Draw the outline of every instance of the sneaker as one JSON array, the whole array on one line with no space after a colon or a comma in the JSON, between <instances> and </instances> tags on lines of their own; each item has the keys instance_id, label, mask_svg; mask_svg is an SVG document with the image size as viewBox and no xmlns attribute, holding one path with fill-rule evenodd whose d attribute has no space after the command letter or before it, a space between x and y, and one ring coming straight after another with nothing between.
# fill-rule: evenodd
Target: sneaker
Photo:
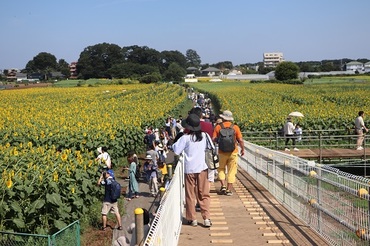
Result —
<instances>
[{"instance_id":1,"label":"sneaker","mask_svg":"<svg viewBox=\"0 0 370 246\"><path fill-rule=\"evenodd\" d=\"M294 148L294 151L299 151L299 149L298 148Z\"/></svg>"},{"instance_id":2,"label":"sneaker","mask_svg":"<svg viewBox=\"0 0 370 246\"><path fill-rule=\"evenodd\" d=\"M205 219L204 222L204 226L207 227L211 227L212 223L210 219Z\"/></svg>"},{"instance_id":3,"label":"sneaker","mask_svg":"<svg viewBox=\"0 0 370 246\"><path fill-rule=\"evenodd\" d=\"M227 192L226 191L226 186L221 186L220 192L223 193Z\"/></svg>"},{"instance_id":4,"label":"sneaker","mask_svg":"<svg viewBox=\"0 0 370 246\"><path fill-rule=\"evenodd\" d=\"M355 150L363 150L363 148L364 147L360 146Z\"/></svg>"},{"instance_id":5,"label":"sneaker","mask_svg":"<svg viewBox=\"0 0 370 246\"><path fill-rule=\"evenodd\" d=\"M290 149L289 148L285 148L285 151L290 151Z\"/></svg>"},{"instance_id":6,"label":"sneaker","mask_svg":"<svg viewBox=\"0 0 370 246\"><path fill-rule=\"evenodd\" d=\"M194 221L188 221L188 224L194 227L196 227L198 225L197 220L192 220Z\"/></svg>"},{"instance_id":7,"label":"sneaker","mask_svg":"<svg viewBox=\"0 0 370 246\"><path fill-rule=\"evenodd\" d=\"M230 196L234 195L233 194L233 192L229 190L226 190L225 195Z\"/></svg>"}]
</instances>

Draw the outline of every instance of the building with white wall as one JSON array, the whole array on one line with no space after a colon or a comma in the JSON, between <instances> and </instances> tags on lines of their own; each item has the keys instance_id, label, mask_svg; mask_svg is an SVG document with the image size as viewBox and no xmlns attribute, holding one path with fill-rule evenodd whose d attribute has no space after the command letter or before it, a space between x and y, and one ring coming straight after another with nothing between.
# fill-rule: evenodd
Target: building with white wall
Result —
<instances>
[{"instance_id":1,"label":"building with white wall","mask_svg":"<svg viewBox=\"0 0 370 246\"><path fill-rule=\"evenodd\" d=\"M363 71L364 69L364 64L360 62L354 61L352 61L346 64L346 70L349 71Z\"/></svg>"},{"instance_id":2,"label":"building with white wall","mask_svg":"<svg viewBox=\"0 0 370 246\"><path fill-rule=\"evenodd\" d=\"M276 67L279 63L284 61L283 54L282 52L273 52L271 53L265 53L263 54L263 58L264 66L267 67L272 67L272 68Z\"/></svg>"}]
</instances>

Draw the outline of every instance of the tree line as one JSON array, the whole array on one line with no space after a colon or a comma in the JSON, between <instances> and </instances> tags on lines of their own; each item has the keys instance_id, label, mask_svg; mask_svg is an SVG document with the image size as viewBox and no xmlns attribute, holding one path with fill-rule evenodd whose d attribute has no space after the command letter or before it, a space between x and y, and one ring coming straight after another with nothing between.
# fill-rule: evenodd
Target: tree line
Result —
<instances>
[{"instance_id":1,"label":"tree line","mask_svg":"<svg viewBox=\"0 0 370 246\"><path fill-rule=\"evenodd\" d=\"M167 50L160 52L152 48L137 45L122 47L115 44L105 43L100 43L85 48L80 54L77 64L77 79L104 78L128 78L145 83L161 81L180 81L186 74L188 68L192 67L191 72L200 75L201 70L211 66L219 69L225 73L233 69L238 69L244 74L251 74L256 73L265 74L276 69L263 66L263 62L242 64L234 66L231 61L224 61L213 64L201 64L201 58L194 49L188 49L185 54L175 50L167 51ZM22 72L29 74L35 73L48 74L52 72L61 72L67 79L70 75L69 64L63 59L58 60L54 55L46 52L41 52L28 62ZM301 72L324 72L345 70L345 64L353 60L346 58L336 60L330 60L299 62L295 63ZM368 62L368 59L358 59L357 61L364 63ZM7 71L5 70L5 76Z\"/></svg>"}]
</instances>

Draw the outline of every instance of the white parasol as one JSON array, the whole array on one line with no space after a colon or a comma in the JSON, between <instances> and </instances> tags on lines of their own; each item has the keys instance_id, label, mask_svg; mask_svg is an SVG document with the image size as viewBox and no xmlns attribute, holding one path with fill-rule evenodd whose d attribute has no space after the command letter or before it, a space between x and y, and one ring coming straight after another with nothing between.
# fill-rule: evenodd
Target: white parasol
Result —
<instances>
[{"instance_id":1,"label":"white parasol","mask_svg":"<svg viewBox=\"0 0 370 246\"><path fill-rule=\"evenodd\" d=\"M303 117L305 116L301 113L296 111L297 112L292 112L288 115L290 116L295 117Z\"/></svg>"}]
</instances>

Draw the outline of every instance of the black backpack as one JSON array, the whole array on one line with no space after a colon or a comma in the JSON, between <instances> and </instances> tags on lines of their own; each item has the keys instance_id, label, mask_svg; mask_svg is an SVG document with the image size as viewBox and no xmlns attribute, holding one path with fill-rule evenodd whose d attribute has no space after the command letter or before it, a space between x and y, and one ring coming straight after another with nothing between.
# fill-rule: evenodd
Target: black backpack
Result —
<instances>
[{"instance_id":1,"label":"black backpack","mask_svg":"<svg viewBox=\"0 0 370 246\"><path fill-rule=\"evenodd\" d=\"M120 197L121 193L121 187L120 183L113 179L111 185L111 195L110 193L111 198L113 201L117 201Z\"/></svg>"},{"instance_id":2,"label":"black backpack","mask_svg":"<svg viewBox=\"0 0 370 246\"><path fill-rule=\"evenodd\" d=\"M223 151L224 152L233 152L235 149L236 139L235 135L234 124L231 124L230 127L225 128L222 122L221 124L221 128L219 133L218 144L219 149Z\"/></svg>"}]
</instances>

